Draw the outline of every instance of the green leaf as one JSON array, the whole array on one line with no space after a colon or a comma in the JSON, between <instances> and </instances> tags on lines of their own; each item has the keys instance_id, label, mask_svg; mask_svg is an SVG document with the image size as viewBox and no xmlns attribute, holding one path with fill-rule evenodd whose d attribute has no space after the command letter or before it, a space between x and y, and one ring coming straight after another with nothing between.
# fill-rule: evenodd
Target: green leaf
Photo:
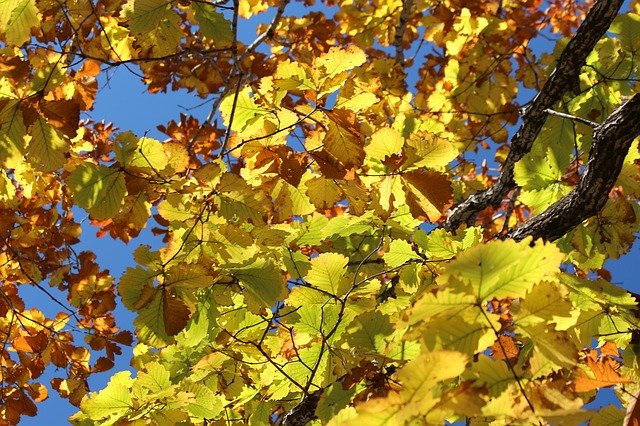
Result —
<instances>
[{"instance_id":1,"label":"green leaf","mask_svg":"<svg viewBox=\"0 0 640 426\"><path fill-rule=\"evenodd\" d=\"M211 39L216 47L225 47L230 45L233 40L233 33L231 29L231 23L223 17L224 15L216 11L214 7L205 3L193 2L191 4L195 11L195 17L198 23L201 33L206 37Z\"/></svg>"},{"instance_id":2,"label":"green leaf","mask_svg":"<svg viewBox=\"0 0 640 426\"><path fill-rule=\"evenodd\" d=\"M233 112L233 122L231 127L235 131L241 132L258 117L264 116L266 112L255 103L251 95L251 89L247 87L238 92L234 110L234 100L236 97L236 93L231 93L224 98L220 105L220 111L222 115L224 124L228 127L231 120Z\"/></svg>"},{"instance_id":3,"label":"green leaf","mask_svg":"<svg viewBox=\"0 0 640 426\"><path fill-rule=\"evenodd\" d=\"M4 105L4 107L0 112L0 163L7 168L13 168L13 164L22 161L22 156L25 150L25 143L24 138L27 134L23 119L22 112L19 106L20 102L17 100L11 100Z\"/></svg>"},{"instance_id":4,"label":"green leaf","mask_svg":"<svg viewBox=\"0 0 640 426\"><path fill-rule=\"evenodd\" d=\"M152 393L159 393L168 390L172 392L171 387L172 385L170 377L170 372L161 364L157 362L152 362L145 365L145 370L147 371L140 372L136 380L136 385L146 388Z\"/></svg>"},{"instance_id":5,"label":"green leaf","mask_svg":"<svg viewBox=\"0 0 640 426\"><path fill-rule=\"evenodd\" d=\"M508 388L508 385L514 381L514 376L508 368L506 363L502 360L494 360L484 355L479 355L477 361L473 362L470 369L463 374L462 378L466 380L473 380L477 383L487 385L489 397L497 397Z\"/></svg>"},{"instance_id":6,"label":"green leaf","mask_svg":"<svg viewBox=\"0 0 640 426\"><path fill-rule=\"evenodd\" d=\"M96 394L94 393L87 398L83 399L80 407L83 413L87 415L89 419L98 421L108 419L109 423L105 422L100 424L111 424L118 419L123 417L128 411L133 409L133 405L131 391L133 380L129 371L123 371L114 374L109 381L106 388Z\"/></svg>"},{"instance_id":7,"label":"green leaf","mask_svg":"<svg viewBox=\"0 0 640 426\"><path fill-rule=\"evenodd\" d=\"M171 2L164 0L129 0L122 6L121 17L127 19L128 26L131 32L138 35L143 35L156 29L162 20L167 18L173 12L170 10Z\"/></svg>"},{"instance_id":8,"label":"green leaf","mask_svg":"<svg viewBox=\"0 0 640 426\"><path fill-rule=\"evenodd\" d=\"M172 8L172 2L164 0L129 0L123 5L120 17L126 19L130 31L144 52L149 51L148 55L159 57L173 54L177 52L181 39L184 35L180 27L182 19Z\"/></svg>"},{"instance_id":9,"label":"green leaf","mask_svg":"<svg viewBox=\"0 0 640 426\"><path fill-rule=\"evenodd\" d=\"M215 418L220 415L221 412L226 401L221 397L217 395L208 387L200 383L190 383L186 389L195 396L195 402L189 403L187 406L187 410L189 414L197 418Z\"/></svg>"},{"instance_id":10,"label":"green leaf","mask_svg":"<svg viewBox=\"0 0 640 426\"><path fill-rule=\"evenodd\" d=\"M144 288L153 288L154 279L160 274L156 271L150 270L139 266L135 268L127 268L127 269L122 276L118 285L118 291L125 306L131 310L136 310L140 308L138 304L145 291Z\"/></svg>"},{"instance_id":11,"label":"green leaf","mask_svg":"<svg viewBox=\"0 0 640 426\"><path fill-rule=\"evenodd\" d=\"M153 291L152 298L144 308L140 311L138 317L133 321L136 328L136 332L141 342L153 347L158 347L165 346L173 342L173 338L168 334L165 328L165 315L163 307L163 291Z\"/></svg>"},{"instance_id":12,"label":"green leaf","mask_svg":"<svg viewBox=\"0 0 640 426\"><path fill-rule=\"evenodd\" d=\"M609 405L605 407L598 410L591 418L589 422L589 426L616 426L624 424L625 416L626 412L625 408L617 407L613 405Z\"/></svg>"},{"instance_id":13,"label":"green leaf","mask_svg":"<svg viewBox=\"0 0 640 426\"><path fill-rule=\"evenodd\" d=\"M393 240L390 244L389 249L383 256L385 262L390 268L394 268L399 266L413 259L420 259L420 257L416 254L411 245L411 244L406 241L402 240Z\"/></svg>"},{"instance_id":14,"label":"green leaf","mask_svg":"<svg viewBox=\"0 0 640 426\"><path fill-rule=\"evenodd\" d=\"M450 277L455 276L472 287L472 294L481 301L493 298L501 299L505 297L523 297L530 291L533 286L544 279L554 279L564 256L554 244L537 241L532 248L529 239L518 242L509 239L504 241L496 240L472 247L462 253L450 263L445 273L439 277L438 281L444 284Z\"/></svg>"},{"instance_id":15,"label":"green leaf","mask_svg":"<svg viewBox=\"0 0 640 426\"><path fill-rule=\"evenodd\" d=\"M336 303L318 304L313 304L309 303L301 306L296 312L300 319L296 324L295 330L299 333L306 334L311 338L318 336L325 336L338 325L340 318L339 314L340 310L340 306ZM339 324L341 325L337 331L331 338L334 340L341 335L345 328L344 320Z\"/></svg>"},{"instance_id":16,"label":"green leaf","mask_svg":"<svg viewBox=\"0 0 640 426\"><path fill-rule=\"evenodd\" d=\"M263 258L258 258L252 263L241 268L236 268L232 270L233 276L238 279L245 290L245 297L249 306L252 311L256 311L263 308L269 308L285 296L287 291L283 276L275 264L268 260Z\"/></svg>"},{"instance_id":17,"label":"green leaf","mask_svg":"<svg viewBox=\"0 0 640 426\"><path fill-rule=\"evenodd\" d=\"M39 13L34 0L2 0L0 3L0 31L6 35L6 41L8 45L21 46L31 38L31 28L40 23Z\"/></svg>"},{"instance_id":18,"label":"green leaf","mask_svg":"<svg viewBox=\"0 0 640 426\"><path fill-rule=\"evenodd\" d=\"M330 386L324 391L323 396L320 400L316 409L316 414L323 423L324 424L334 417L342 409L348 406L355 395L356 391L355 387L348 389L344 389L341 383L335 383Z\"/></svg>"},{"instance_id":19,"label":"green leaf","mask_svg":"<svg viewBox=\"0 0 640 426\"><path fill-rule=\"evenodd\" d=\"M349 259L339 253L323 253L311 260L311 268L305 279L310 284L319 289L339 297L343 296L348 290L350 286L349 280L345 279L346 273L346 267Z\"/></svg>"},{"instance_id":20,"label":"green leaf","mask_svg":"<svg viewBox=\"0 0 640 426\"><path fill-rule=\"evenodd\" d=\"M137 171L143 171L153 175L158 173L166 168L169 164L169 159L163 148L163 144L155 139L144 137L139 139L131 132L126 132L118 135L114 149L116 155L116 159L126 170Z\"/></svg>"},{"instance_id":21,"label":"green leaf","mask_svg":"<svg viewBox=\"0 0 640 426\"><path fill-rule=\"evenodd\" d=\"M414 306L409 311L407 321L409 325L419 323L441 314L445 314L448 316L455 315L459 315L473 307L477 303L476 299L473 295L458 292L450 288L445 288L435 293L427 292L415 302Z\"/></svg>"},{"instance_id":22,"label":"green leaf","mask_svg":"<svg viewBox=\"0 0 640 426\"><path fill-rule=\"evenodd\" d=\"M387 343L386 339L392 334L393 330L388 316L376 311L368 312L358 316L349 329L349 334L346 340L353 349L361 351L386 355Z\"/></svg>"},{"instance_id":23,"label":"green leaf","mask_svg":"<svg viewBox=\"0 0 640 426\"><path fill-rule=\"evenodd\" d=\"M429 351L447 349L453 350L470 355L474 355L484 351L495 341L495 333L491 325L495 328L501 327L496 317L489 317L494 324L489 324L485 316L484 316L478 308L466 311L460 315L443 315L437 316L428 322L421 328L424 344Z\"/></svg>"},{"instance_id":24,"label":"green leaf","mask_svg":"<svg viewBox=\"0 0 640 426\"><path fill-rule=\"evenodd\" d=\"M72 172L68 178L67 183L71 190L75 200L78 205L86 209L94 219L100 220L114 217L118 212L123 202L126 191L124 174L121 170L115 169L111 169L102 165L96 165L89 163L83 163Z\"/></svg>"},{"instance_id":25,"label":"green leaf","mask_svg":"<svg viewBox=\"0 0 640 426\"><path fill-rule=\"evenodd\" d=\"M211 286L214 281L213 277L209 275L207 270L203 266L196 264L189 264L181 263L170 268L166 273L164 284L166 286L172 286L185 289L190 289L205 288Z\"/></svg>"},{"instance_id":26,"label":"green leaf","mask_svg":"<svg viewBox=\"0 0 640 426\"><path fill-rule=\"evenodd\" d=\"M514 178L519 186L526 190L542 190L551 185L559 183L562 176L562 171L553 165L548 157L541 153L529 153L522 158L516 165L514 169Z\"/></svg>"},{"instance_id":27,"label":"green leaf","mask_svg":"<svg viewBox=\"0 0 640 426\"><path fill-rule=\"evenodd\" d=\"M191 196L177 193L169 193L165 198L158 206L158 212L162 217L168 221L180 222L184 223L191 220L198 214L193 211L193 205Z\"/></svg>"},{"instance_id":28,"label":"green leaf","mask_svg":"<svg viewBox=\"0 0 640 426\"><path fill-rule=\"evenodd\" d=\"M634 52L640 50L640 15L633 13L627 13L621 15L616 18L609 28L609 31L615 34L618 34L622 44L622 48L627 52Z\"/></svg>"},{"instance_id":29,"label":"green leaf","mask_svg":"<svg viewBox=\"0 0 640 426\"><path fill-rule=\"evenodd\" d=\"M29 143L26 157L31 164L41 170L46 171L53 171L62 167L66 161L65 156L69 147L69 143L65 140L63 135L56 129L45 121L43 118L39 117L30 127L31 140Z\"/></svg>"}]
</instances>

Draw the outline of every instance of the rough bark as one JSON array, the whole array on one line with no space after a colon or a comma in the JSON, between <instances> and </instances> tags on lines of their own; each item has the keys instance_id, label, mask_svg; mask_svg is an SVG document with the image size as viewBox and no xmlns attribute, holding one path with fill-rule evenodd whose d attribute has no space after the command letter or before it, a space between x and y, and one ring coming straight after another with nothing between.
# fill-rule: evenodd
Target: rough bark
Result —
<instances>
[{"instance_id":1,"label":"rough bark","mask_svg":"<svg viewBox=\"0 0 640 426\"><path fill-rule=\"evenodd\" d=\"M302 401L287 412L284 416L281 423L282 426L304 426L309 422L317 418L315 412L318 403L323 391L319 390L304 397Z\"/></svg>"},{"instance_id":2,"label":"rough bark","mask_svg":"<svg viewBox=\"0 0 640 426\"><path fill-rule=\"evenodd\" d=\"M598 40L603 36L617 15L624 0L598 0L592 8L574 36L563 51L554 70L540 91L531 102L529 107L524 112L521 126L511 139L510 151L502 167L502 171L496 183L488 189L472 195L453 210L443 225L446 230L453 231L458 228L461 224L470 222L475 215L489 206L496 207L500 204L509 191L515 187L514 174L514 164L529 152L545 121L548 114L546 110L554 106L577 79L588 55L593 49Z\"/></svg>"},{"instance_id":3,"label":"rough bark","mask_svg":"<svg viewBox=\"0 0 640 426\"><path fill-rule=\"evenodd\" d=\"M520 240L528 236L541 237L547 240L554 240L560 238L579 224L584 220L598 213L604 206L622 168L624 160L633 141L640 133L640 94L636 94L633 98L614 111L594 132L593 142L584 174L575 189L539 215L534 217L506 235L516 240Z\"/></svg>"},{"instance_id":4,"label":"rough bark","mask_svg":"<svg viewBox=\"0 0 640 426\"><path fill-rule=\"evenodd\" d=\"M522 117L522 124L511 140L511 149L504 164L498 180L491 188L474 194L455 208L443 225L445 229L452 231L471 220L477 213L490 206L498 206L510 190L516 186L513 177L514 164L530 151L548 115L546 110L554 106L577 79L587 57L599 39L603 36L618 13L624 0L598 0L593 7L582 24L561 55L555 69L541 90L531 102ZM633 140L640 134L640 95L636 95L610 115L594 132L594 140L584 175L575 189L544 212L509 233L508 237L520 240L528 236L541 237L553 241L565 234L587 218L598 213L607 201L609 192L615 183L622 167L623 161ZM317 391L308 395L284 415L281 422L281 426L302 426L316 418L315 413L322 391ZM404 6L411 5L412 1L403 1Z\"/></svg>"}]
</instances>

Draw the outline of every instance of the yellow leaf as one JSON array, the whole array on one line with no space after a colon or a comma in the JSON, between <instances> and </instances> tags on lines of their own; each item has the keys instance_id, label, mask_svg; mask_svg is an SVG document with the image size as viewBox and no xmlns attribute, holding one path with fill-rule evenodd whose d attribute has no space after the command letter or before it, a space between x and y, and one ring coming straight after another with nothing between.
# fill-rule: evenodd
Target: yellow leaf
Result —
<instances>
[{"instance_id":1,"label":"yellow leaf","mask_svg":"<svg viewBox=\"0 0 640 426\"><path fill-rule=\"evenodd\" d=\"M350 281L345 279L348 258L338 253L323 253L311 260L311 269L306 277L306 281L310 284L324 291L339 297L343 296L349 288Z\"/></svg>"},{"instance_id":2,"label":"yellow leaf","mask_svg":"<svg viewBox=\"0 0 640 426\"><path fill-rule=\"evenodd\" d=\"M371 136L371 141L364 149L368 157L381 161L394 154L399 154L404 144L404 139L398 131L392 128L381 128Z\"/></svg>"},{"instance_id":3,"label":"yellow leaf","mask_svg":"<svg viewBox=\"0 0 640 426\"><path fill-rule=\"evenodd\" d=\"M31 39L31 28L40 23L39 13L34 0L5 0L0 3L0 32L4 33L8 45L20 46Z\"/></svg>"},{"instance_id":4,"label":"yellow leaf","mask_svg":"<svg viewBox=\"0 0 640 426\"><path fill-rule=\"evenodd\" d=\"M319 209L327 209L333 207L337 201L339 201L342 197L342 192L339 186L331 179L327 179L323 177L318 177L310 180L305 183L307 187L306 195L307 195L312 203Z\"/></svg>"},{"instance_id":5,"label":"yellow leaf","mask_svg":"<svg viewBox=\"0 0 640 426\"><path fill-rule=\"evenodd\" d=\"M403 169L412 169L426 167L426 168L441 169L454 160L458 153L448 139L441 137L429 132L421 132L413 133L409 138L406 143L405 151L408 158L403 165Z\"/></svg>"},{"instance_id":6,"label":"yellow leaf","mask_svg":"<svg viewBox=\"0 0 640 426\"><path fill-rule=\"evenodd\" d=\"M19 100L10 100L0 112L0 163L6 167L13 168L13 164L21 162L25 146L24 138L26 134L26 129L23 120L22 112L19 106Z\"/></svg>"},{"instance_id":7,"label":"yellow leaf","mask_svg":"<svg viewBox=\"0 0 640 426\"><path fill-rule=\"evenodd\" d=\"M342 72L349 70L366 62L367 57L361 49L353 45L349 45L345 50L337 47L333 47L325 54L318 58L314 61L315 69L320 68L319 72L321 77L332 77Z\"/></svg>"},{"instance_id":8,"label":"yellow leaf","mask_svg":"<svg viewBox=\"0 0 640 426\"><path fill-rule=\"evenodd\" d=\"M524 297L534 285L543 280L554 280L564 256L554 244L537 241L533 247L529 245L530 239L519 242L511 240L496 240L474 246L459 254L457 258L450 263L445 273L438 278L439 282L445 283L452 276L456 276L473 287L473 294L480 300L486 300L495 297L499 299L506 297Z\"/></svg>"},{"instance_id":9,"label":"yellow leaf","mask_svg":"<svg viewBox=\"0 0 640 426\"><path fill-rule=\"evenodd\" d=\"M423 352L419 357L403 366L398 372L398 380L404 388L398 393L392 392L383 398L374 398L356 407L358 416L345 422L346 425L358 426L363 425L386 425L411 424L412 419L421 419L438 403L441 390L439 383L445 380L457 377L464 372L468 360L466 355L453 351Z\"/></svg>"},{"instance_id":10,"label":"yellow leaf","mask_svg":"<svg viewBox=\"0 0 640 426\"><path fill-rule=\"evenodd\" d=\"M295 89L306 90L316 90L317 88L314 82L313 82L310 70L307 65L296 62L286 61L279 64L273 78L274 78L274 85L280 89L289 90Z\"/></svg>"},{"instance_id":11,"label":"yellow leaf","mask_svg":"<svg viewBox=\"0 0 640 426\"><path fill-rule=\"evenodd\" d=\"M236 99L236 93L231 93L224 98L220 105L220 111L222 115L224 124L227 126L233 121L231 125L232 129L239 132L243 130L257 117L264 115L265 112L254 102L251 96L251 89L247 87L239 92ZM235 109L234 106L234 99L235 101Z\"/></svg>"},{"instance_id":12,"label":"yellow leaf","mask_svg":"<svg viewBox=\"0 0 640 426\"><path fill-rule=\"evenodd\" d=\"M15 201L16 188L13 183L8 177L5 170L0 170L0 204L6 207L14 207Z\"/></svg>"},{"instance_id":13,"label":"yellow leaf","mask_svg":"<svg viewBox=\"0 0 640 426\"><path fill-rule=\"evenodd\" d=\"M362 164L364 158L363 141L364 137L360 132L357 126L353 113L343 110L334 110L329 117L333 120L327 125L328 129L323 142L325 150L336 160L343 165L354 165L358 166Z\"/></svg>"},{"instance_id":14,"label":"yellow leaf","mask_svg":"<svg viewBox=\"0 0 640 426\"><path fill-rule=\"evenodd\" d=\"M153 175L157 175L169 165L169 159L165 151L162 143L152 138L143 137L139 139L131 132L126 132L118 135L114 149L117 161L126 169L132 171L143 171Z\"/></svg>"},{"instance_id":15,"label":"yellow leaf","mask_svg":"<svg viewBox=\"0 0 640 426\"><path fill-rule=\"evenodd\" d=\"M133 40L128 29L121 26L115 17L107 17L101 16L100 19L104 31L100 31L100 40L102 48L111 55L114 60L123 61L133 59L135 50L133 46Z\"/></svg>"}]
</instances>

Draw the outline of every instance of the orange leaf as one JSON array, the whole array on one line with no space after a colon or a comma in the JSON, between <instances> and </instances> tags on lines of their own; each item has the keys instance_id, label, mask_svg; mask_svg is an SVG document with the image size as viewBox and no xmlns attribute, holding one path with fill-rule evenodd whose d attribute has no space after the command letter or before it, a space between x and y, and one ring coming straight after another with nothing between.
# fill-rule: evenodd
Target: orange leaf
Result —
<instances>
[{"instance_id":1,"label":"orange leaf","mask_svg":"<svg viewBox=\"0 0 640 426\"><path fill-rule=\"evenodd\" d=\"M621 376L618 372L620 364L609 356L605 355L598 358L596 350L589 350L585 359L585 363L588 369L591 370L591 374L587 374L583 369L579 369L577 375L574 380L573 385L575 392L587 392L601 388L615 385L621 383L630 383L632 380L626 377Z\"/></svg>"},{"instance_id":2,"label":"orange leaf","mask_svg":"<svg viewBox=\"0 0 640 426\"><path fill-rule=\"evenodd\" d=\"M35 383L28 385L27 390L35 402L40 402L46 400L48 397L48 388L40 383Z\"/></svg>"},{"instance_id":3,"label":"orange leaf","mask_svg":"<svg viewBox=\"0 0 640 426\"><path fill-rule=\"evenodd\" d=\"M502 360L506 359L510 362L513 362L517 360L519 353L519 349L516 345L513 337L506 335L500 335L498 340L491 346L492 355L495 359Z\"/></svg>"}]
</instances>

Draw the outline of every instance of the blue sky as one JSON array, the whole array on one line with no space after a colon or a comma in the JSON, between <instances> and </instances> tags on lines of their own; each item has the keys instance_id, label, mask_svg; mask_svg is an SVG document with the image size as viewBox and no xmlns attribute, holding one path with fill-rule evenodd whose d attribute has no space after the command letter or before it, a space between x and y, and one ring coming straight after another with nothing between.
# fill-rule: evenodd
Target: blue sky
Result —
<instances>
[{"instance_id":1,"label":"blue sky","mask_svg":"<svg viewBox=\"0 0 640 426\"><path fill-rule=\"evenodd\" d=\"M166 137L156 129L156 125L165 124L172 120L179 120L180 112L187 112L201 119L209 113L210 103L203 104L203 100L196 95L183 92L149 95L139 78L123 67L108 71L108 85L103 78L94 110L86 116L98 121L112 122L122 131L131 130L140 136L147 132L148 136L162 140ZM108 236L99 239L95 237L96 229L91 227L86 220L83 227L82 242L78 250L93 250L97 255L98 261L102 268L109 269L116 281L127 267L133 265L132 253L139 244L149 244L155 247L163 245L158 238L153 237L149 229L145 229L138 238L127 244L113 240ZM607 267L611 270L614 283L633 291L640 292L640 287L637 283L637 265L640 261L640 249L636 246L625 256L619 260L607 262ZM57 424L63 423L65 418L77 410L51 390L47 401L38 404L39 413L36 418L23 417L23 425L42 425L44 418ZM105 386L112 372L129 368L129 360L131 356L131 347L116 362L115 369L98 375L90 380L91 390L97 390ZM132 329L133 314L120 305L117 310L118 324L123 328ZM615 400L611 390L606 390L590 407L606 405ZM246 38L254 36L255 20L252 22L243 22L240 28L240 34ZM29 293L29 301L35 305L50 302L37 292ZM48 370L42 380L47 382L52 377L56 376L55 371ZM78 218L86 217L86 213L82 212ZM270 15L266 15L259 20L269 19ZM553 48L549 43L548 51Z\"/></svg>"}]
</instances>

